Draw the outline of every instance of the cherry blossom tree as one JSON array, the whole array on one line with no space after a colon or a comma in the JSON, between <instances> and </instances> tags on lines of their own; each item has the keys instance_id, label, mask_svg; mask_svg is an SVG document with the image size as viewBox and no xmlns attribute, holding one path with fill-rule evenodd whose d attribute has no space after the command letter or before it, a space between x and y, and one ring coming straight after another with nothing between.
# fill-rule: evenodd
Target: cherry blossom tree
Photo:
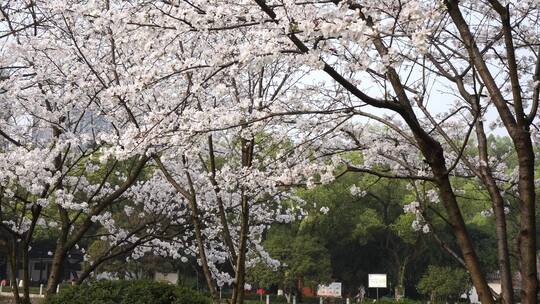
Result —
<instances>
[{"instance_id":1,"label":"cherry blossom tree","mask_svg":"<svg viewBox=\"0 0 540 304\"><path fill-rule=\"evenodd\" d=\"M290 89L305 73L291 71L290 67L280 62L266 63L255 60L225 72L218 91L202 90L196 105L196 114L191 116L191 131L200 134L191 138L193 142L189 149L169 145L154 159L165 178L189 204L195 234L197 255L213 297L217 301L218 297L214 281L217 277L217 285L232 284L233 288L231 303L242 303L246 268L261 260L272 265L276 263L261 249L262 234L273 221L291 221L296 217L294 209L301 208L301 201L291 196L290 187L300 184L313 184L333 180L334 166L330 163L316 160L316 148L327 133L297 130L295 123L305 119L305 115L311 116L311 120L324 124L315 112L303 109L303 103L294 104L307 94L302 91L296 92ZM219 272L219 264L228 262L234 270L232 274ZM204 214L217 214L216 219L204 218Z\"/></svg>"},{"instance_id":2,"label":"cherry blossom tree","mask_svg":"<svg viewBox=\"0 0 540 304\"><path fill-rule=\"evenodd\" d=\"M278 0L230 1L10 1L0 4L0 69L0 100L4 109L0 122L2 207L1 227L22 252L23 266L36 226L57 213L59 235L54 264L58 266L67 253L94 225L107 226L106 209L130 197L144 180L176 197L161 202L179 207L167 221L189 217L194 243L183 249L182 241L168 246L197 255L212 294L216 299L215 282L234 284L233 303L243 302L244 268L250 265L247 256L265 256L258 243L267 223L293 213L276 208L292 200L289 186L310 186L336 178L338 167L382 177L426 181L436 189L461 252L455 254L467 269L483 303L494 301L464 221L456 193L455 177L476 176L489 194L496 219L503 302L514 302L503 195L513 180L520 207L519 258L524 303L535 303L538 290L536 267L534 141L539 94L538 4L532 1L395 1L288 1ZM495 120L509 135L518 160L518 170L511 175L488 153L485 127L491 110L499 114ZM361 165L339 155L361 149L365 160ZM58 281L58 271L52 271L47 292L52 294ZM382 124L386 128L375 131L366 126L366 121ZM235 271L226 275L220 266L228 262ZM442 105L444 99L456 99L452 105ZM473 144L476 152L468 154Z\"/></svg>"}]
</instances>

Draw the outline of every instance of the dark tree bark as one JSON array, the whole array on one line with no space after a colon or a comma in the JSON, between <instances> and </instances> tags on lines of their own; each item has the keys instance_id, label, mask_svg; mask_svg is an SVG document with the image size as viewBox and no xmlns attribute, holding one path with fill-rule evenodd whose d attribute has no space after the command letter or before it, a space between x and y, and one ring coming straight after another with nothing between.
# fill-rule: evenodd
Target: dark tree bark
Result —
<instances>
[{"instance_id":1,"label":"dark tree bark","mask_svg":"<svg viewBox=\"0 0 540 304\"><path fill-rule=\"evenodd\" d=\"M53 255L53 260L51 264L51 268L50 273L47 280L47 284L45 293L45 297L48 298L56 293L56 290L61 278L62 266L66 257L67 253L66 249L67 230L62 229L60 238L58 238L55 251Z\"/></svg>"},{"instance_id":2,"label":"dark tree bark","mask_svg":"<svg viewBox=\"0 0 540 304\"><path fill-rule=\"evenodd\" d=\"M481 269L480 264L464 222L463 218L454 193L448 176L446 172L446 167L444 164L444 158L442 158L442 147L439 152L441 156L435 156L433 162L428 161L433 171L440 194L441 200L448 214L448 219L451 225L466 266L470 274L473 284L476 288L479 298L482 303L494 303L489 286ZM429 150L423 153L426 158Z\"/></svg>"},{"instance_id":3,"label":"dark tree bark","mask_svg":"<svg viewBox=\"0 0 540 304\"><path fill-rule=\"evenodd\" d=\"M17 304L22 303L19 293L19 289L17 284L18 274L17 250L18 248L16 239L12 237L8 242L9 244L8 248L9 260L11 271L11 278L13 289L12 287L12 292L14 296L15 303Z\"/></svg>"},{"instance_id":4,"label":"dark tree bark","mask_svg":"<svg viewBox=\"0 0 540 304\"><path fill-rule=\"evenodd\" d=\"M521 298L524 303L537 303L538 285L536 262L536 244L535 203L536 196L534 182L534 154L530 131L530 125L536 113L537 101L533 101L533 108L530 115L525 115L522 100L511 27L509 7L504 7L496 0L489 0L492 7L500 16L502 25L508 69L508 74L511 84L513 112L509 109L508 104L487 65L469 28L460 10L458 1L452 0L446 0L445 4L449 14L457 28L469 55L470 59L487 89L499 114L501 119L513 142L518 158L518 168L519 172L518 185L520 212L520 229L518 237L520 241L520 266L522 283Z\"/></svg>"}]
</instances>

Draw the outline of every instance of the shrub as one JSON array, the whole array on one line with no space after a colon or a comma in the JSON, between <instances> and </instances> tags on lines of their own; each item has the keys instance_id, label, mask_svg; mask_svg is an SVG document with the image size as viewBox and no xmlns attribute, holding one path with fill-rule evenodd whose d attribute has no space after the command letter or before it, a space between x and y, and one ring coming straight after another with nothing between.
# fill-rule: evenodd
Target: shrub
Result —
<instances>
[{"instance_id":1,"label":"shrub","mask_svg":"<svg viewBox=\"0 0 540 304\"><path fill-rule=\"evenodd\" d=\"M402 298L399 300L398 300L391 298L383 297L378 300L379 301L374 300L372 301L368 299L367 301L364 301L364 303L369 303L374 302L377 304L421 304L422 302L407 298Z\"/></svg>"},{"instance_id":2,"label":"shrub","mask_svg":"<svg viewBox=\"0 0 540 304\"><path fill-rule=\"evenodd\" d=\"M114 281L102 281L87 283L82 285L63 289L59 294L54 296L43 304L207 304L211 303L209 298L188 288L147 280L116 280Z\"/></svg>"},{"instance_id":3,"label":"shrub","mask_svg":"<svg viewBox=\"0 0 540 304\"><path fill-rule=\"evenodd\" d=\"M417 286L420 292L426 295L430 295L432 301L440 300L444 301L449 300L455 301L470 288L469 276L464 269L447 267L429 266L427 271L420 280Z\"/></svg>"}]
</instances>

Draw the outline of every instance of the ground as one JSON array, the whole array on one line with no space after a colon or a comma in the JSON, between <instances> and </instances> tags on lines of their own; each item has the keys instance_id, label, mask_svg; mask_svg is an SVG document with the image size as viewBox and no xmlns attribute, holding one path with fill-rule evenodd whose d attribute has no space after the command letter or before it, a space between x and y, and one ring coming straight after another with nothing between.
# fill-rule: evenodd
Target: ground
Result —
<instances>
[{"instance_id":1,"label":"ground","mask_svg":"<svg viewBox=\"0 0 540 304\"><path fill-rule=\"evenodd\" d=\"M10 297L0 296L0 304L13 304L14 302L12 297ZM31 299L32 303L33 304L37 304L41 303L41 299L33 298Z\"/></svg>"}]
</instances>

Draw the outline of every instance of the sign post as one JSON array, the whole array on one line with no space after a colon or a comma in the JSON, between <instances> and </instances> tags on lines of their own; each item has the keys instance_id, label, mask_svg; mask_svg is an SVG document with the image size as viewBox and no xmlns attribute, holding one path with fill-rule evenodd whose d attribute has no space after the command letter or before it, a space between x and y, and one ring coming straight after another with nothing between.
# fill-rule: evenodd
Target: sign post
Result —
<instances>
[{"instance_id":1,"label":"sign post","mask_svg":"<svg viewBox=\"0 0 540 304\"><path fill-rule=\"evenodd\" d=\"M379 298L378 288L387 288L387 275L385 274L369 274L368 277L368 287L370 288L374 288L376 289L377 301Z\"/></svg>"},{"instance_id":2,"label":"sign post","mask_svg":"<svg viewBox=\"0 0 540 304\"><path fill-rule=\"evenodd\" d=\"M328 285L319 285L317 291L317 295L320 297L328 297L341 298L342 294L341 295L342 287L342 283L340 282L334 282Z\"/></svg>"}]
</instances>

